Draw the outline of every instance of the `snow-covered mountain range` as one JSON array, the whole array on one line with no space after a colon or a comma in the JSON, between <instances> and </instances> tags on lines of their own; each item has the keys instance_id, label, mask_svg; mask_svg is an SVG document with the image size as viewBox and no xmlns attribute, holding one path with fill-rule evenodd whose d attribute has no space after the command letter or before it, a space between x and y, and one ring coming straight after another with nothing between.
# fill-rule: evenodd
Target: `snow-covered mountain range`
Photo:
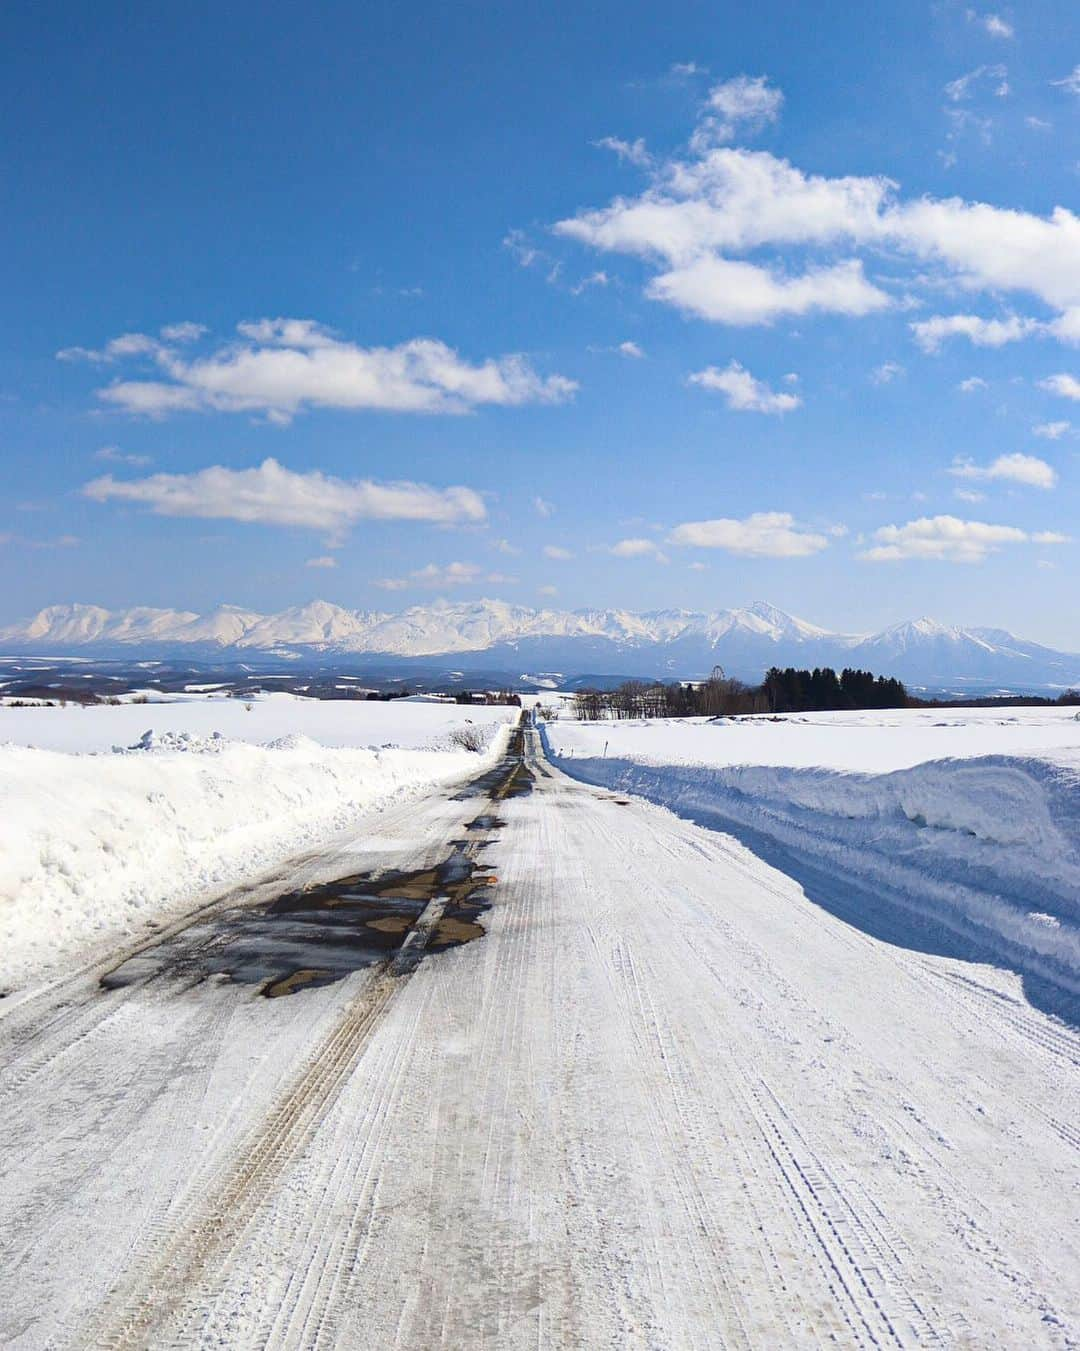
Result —
<instances>
[{"instance_id":1,"label":"snow-covered mountain range","mask_svg":"<svg viewBox=\"0 0 1080 1351\"><path fill-rule=\"evenodd\" d=\"M398 614L347 609L321 600L267 615L224 604L209 614L141 607L116 612L85 604L51 605L30 619L0 629L0 644L10 650L181 653L225 659L262 654L413 661L450 658L461 669L536 670L695 677L721 663L730 674L757 680L768 665L855 665L924 685L970 685L1024 688L1080 683L1080 657L1019 639L1003 630L950 628L929 619L911 620L870 635L832 633L763 602L716 612L530 609L492 600L414 606Z\"/></svg>"}]
</instances>

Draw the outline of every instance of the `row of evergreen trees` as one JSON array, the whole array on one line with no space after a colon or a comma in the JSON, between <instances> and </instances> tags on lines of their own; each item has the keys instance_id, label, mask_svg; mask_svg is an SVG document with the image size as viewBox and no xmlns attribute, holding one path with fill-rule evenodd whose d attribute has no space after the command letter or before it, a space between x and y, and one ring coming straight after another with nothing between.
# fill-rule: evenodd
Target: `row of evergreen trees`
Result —
<instances>
[{"instance_id":1,"label":"row of evergreen trees","mask_svg":"<svg viewBox=\"0 0 1080 1351\"><path fill-rule=\"evenodd\" d=\"M901 680L874 675L868 671L846 668L839 675L830 667L811 670L773 667L767 672L764 683L772 713L826 710L899 708L908 705L907 691Z\"/></svg>"},{"instance_id":2,"label":"row of evergreen trees","mask_svg":"<svg viewBox=\"0 0 1080 1351\"><path fill-rule=\"evenodd\" d=\"M628 681L612 690L583 690L576 695L576 716L582 720L733 715L827 710L895 708L908 706L909 699L902 681L874 676L871 672L847 668L838 675L831 667L808 670L771 668L760 685L752 686L726 676L718 666L707 681L693 683Z\"/></svg>"}]
</instances>

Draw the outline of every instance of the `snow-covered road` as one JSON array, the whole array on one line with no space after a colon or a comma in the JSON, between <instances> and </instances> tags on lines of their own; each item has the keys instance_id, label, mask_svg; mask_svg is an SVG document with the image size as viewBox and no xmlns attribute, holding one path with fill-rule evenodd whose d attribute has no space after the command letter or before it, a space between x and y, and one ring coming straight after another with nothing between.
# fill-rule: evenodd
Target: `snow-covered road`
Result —
<instances>
[{"instance_id":1,"label":"snow-covered road","mask_svg":"<svg viewBox=\"0 0 1080 1351\"><path fill-rule=\"evenodd\" d=\"M978 962L844 879L777 871L734 840L640 801L575 782L544 762L534 733L526 733L533 791L500 799L471 836L463 828L489 809L485 798L444 794L385 813L366 836L288 868L248 894L249 903L365 869L432 867L463 837L495 877L485 938L428 958L404 978L372 966L332 985L269 1001L248 985L176 971L103 992L93 971L1 1004L0 1343L6 1346L512 1347L1069 1346L1080 1340L1079 1035L1029 1002L1015 973Z\"/></svg>"}]
</instances>

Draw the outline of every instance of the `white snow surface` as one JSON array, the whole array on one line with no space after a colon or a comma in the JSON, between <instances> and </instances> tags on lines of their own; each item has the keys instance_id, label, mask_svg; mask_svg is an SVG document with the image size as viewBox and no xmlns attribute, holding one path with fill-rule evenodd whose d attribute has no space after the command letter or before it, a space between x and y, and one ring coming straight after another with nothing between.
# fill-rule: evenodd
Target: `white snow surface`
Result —
<instances>
[{"instance_id":1,"label":"white snow surface","mask_svg":"<svg viewBox=\"0 0 1080 1351\"><path fill-rule=\"evenodd\" d=\"M288 693L267 693L245 700L194 692L155 698L151 704L35 707L0 707L0 755L5 743L74 752L104 751L133 745L148 728L209 737L218 732L232 740L261 744L299 733L329 748L375 748L391 746L413 749L436 749L446 746L450 732L469 723L480 726L499 725L516 716L516 709L496 706L465 706L429 701L321 700L298 697Z\"/></svg>"},{"instance_id":2,"label":"white snow surface","mask_svg":"<svg viewBox=\"0 0 1080 1351\"><path fill-rule=\"evenodd\" d=\"M504 740L499 731L518 713L513 708L313 702L272 695L248 713L235 700L172 705L4 710L5 736L17 725L34 745L0 745L0 990L73 962L108 944L113 946L193 906L204 894L255 876L295 853L324 843L363 814L477 771L498 754ZM486 739L482 755L451 745L452 732L471 723Z\"/></svg>"},{"instance_id":3,"label":"white snow surface","mask_svg":"<svg viewBox=\"0 0 1080 1351\"><path fill-rule=\"evenodd\" d=\"M550 749L567 772L588 782L631 791L698 821L757 833L790 851L862 879L934 923L977 937L1025 968L1080 992L1080 724L1073 709L1009 710L910 710L742 719L588 723L556 722L545 729Z\"/></svg>"},{"instance_id":4,"label":"white snow surface","mask_svg":"<svg viewBox=\"0 0 1080 1351\"><path fill-rule=\"evenodd\" d=\"M213 978L193 986L183 970L102 994L93 972L0 1004L0 1130L7 1162L0 1174L0 1342L6 1347L188 1346L273 1351L312 1347L537 1351L849 1347L1075 1348L1080 1330L1080 1235L1076 1224L1080 1041L1075 1027L1041 1008L1017 973L932 941L878 896L830 870L785 874L721 830L705 829L651 804L572 781L534 755L532 793L502 800L481 854L495 878L483 939L426 959L410 977L363 970L339 984L269 1001L252 987ZM379 828L295 864L251 902L368 868L433 866L482 804L435 794L380 816Z\"/></svg>"}]
</instances>

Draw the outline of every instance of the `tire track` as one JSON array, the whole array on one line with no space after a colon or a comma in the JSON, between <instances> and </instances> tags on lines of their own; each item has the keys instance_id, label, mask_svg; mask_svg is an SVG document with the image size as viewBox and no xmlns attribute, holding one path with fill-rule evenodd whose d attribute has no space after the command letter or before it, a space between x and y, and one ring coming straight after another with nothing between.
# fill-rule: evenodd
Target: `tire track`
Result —
<instances>
[{"instance_id":1,"label":"tire track","mask_svg":"<svg viewBox=\"0 0 1080 1351\"><path fill-rule=\"evenodd\" d=\"M143 1269L130 1274L120 1288L113 1290L102 1313L80 1337L80 1344L117 1349L160 1342L161 1329L173 1318L210 1263L238 1239L290 1161L308 1144L340 1089L354 1069L398 984L381 969L354 1000L344 1017L309 1057L307 1064L261 1126L239 1146L233 1167L189 1198L173 1222L173 1233Z\"/></svg>"}]
</instances>

